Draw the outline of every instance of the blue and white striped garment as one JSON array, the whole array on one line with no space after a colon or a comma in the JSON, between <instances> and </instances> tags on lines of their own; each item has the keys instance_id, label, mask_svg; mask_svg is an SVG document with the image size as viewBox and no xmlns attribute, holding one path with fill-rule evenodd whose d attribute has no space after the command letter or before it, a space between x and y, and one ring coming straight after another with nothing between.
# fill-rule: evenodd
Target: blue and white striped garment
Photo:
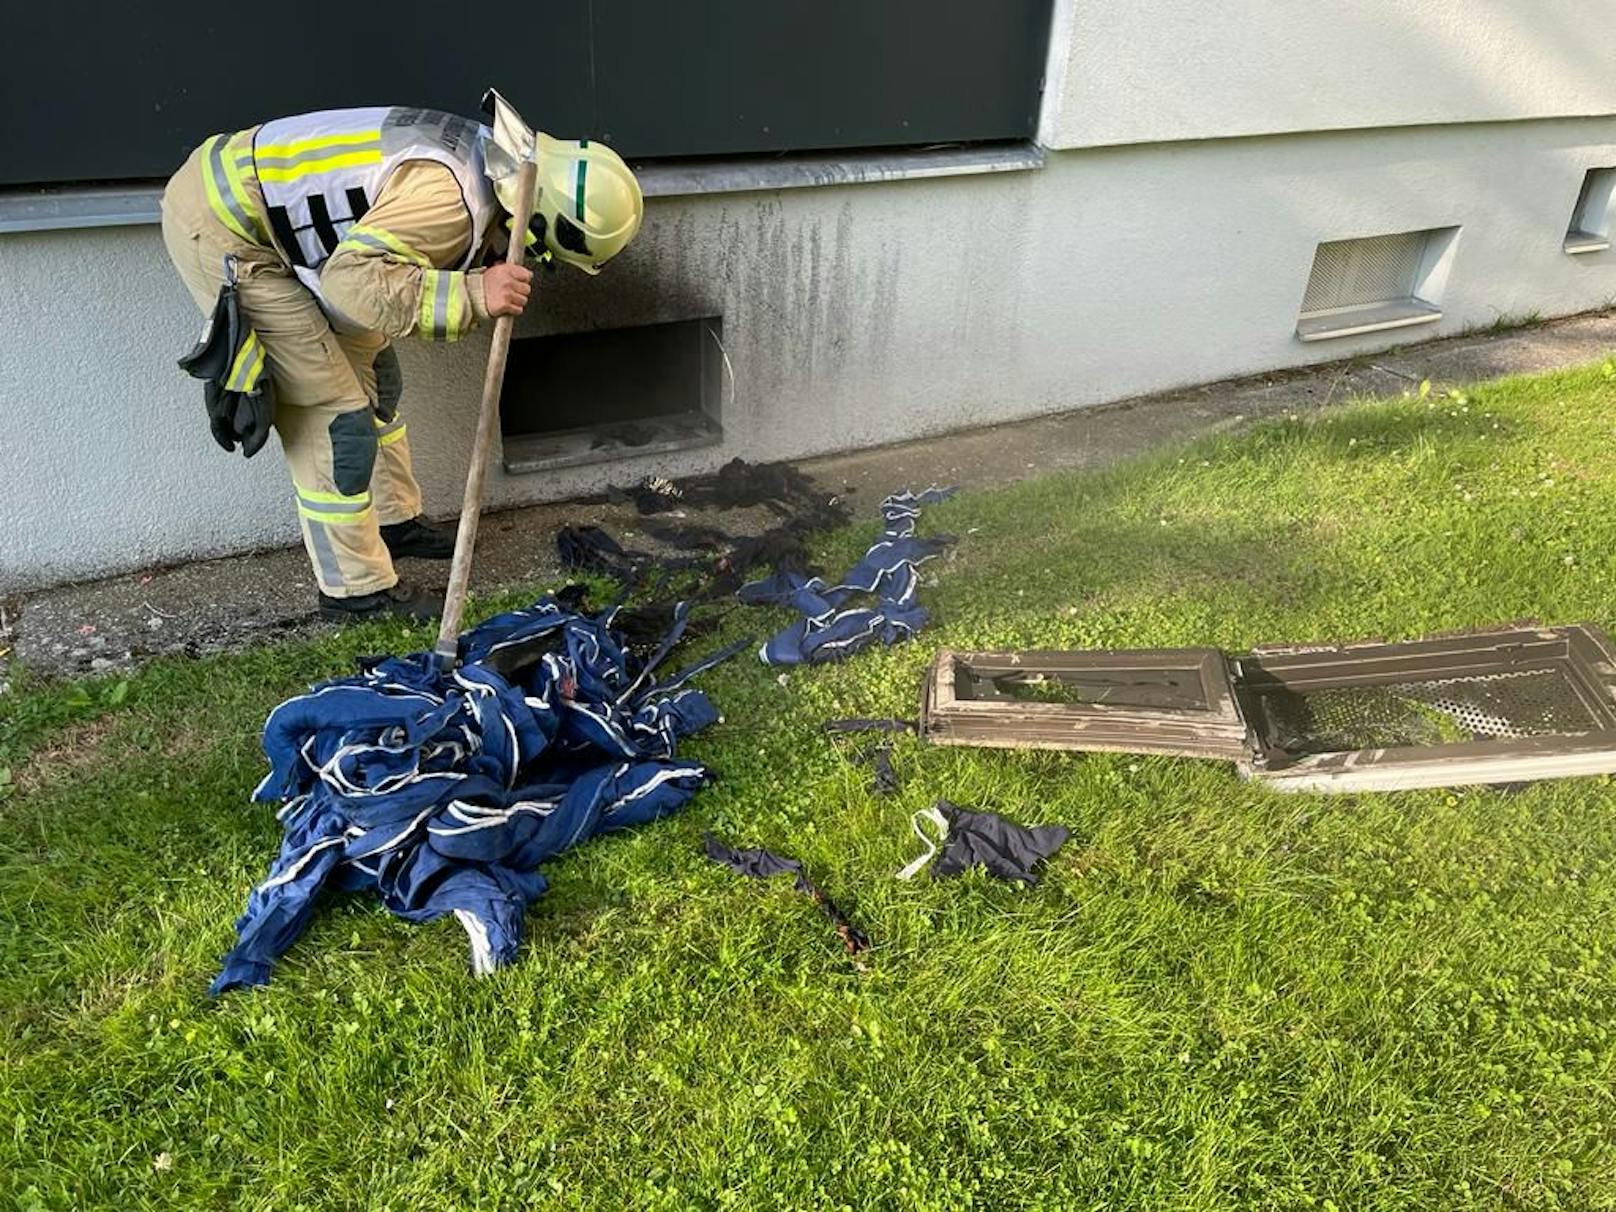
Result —
<instances>
[{"instance_id":1,"label":"blue and white striped garment","mask_svg":"<svg viewBox=\"0 0 1616 1212\"><path fill-rule=\"evenodd\" d=\"M927 611L917 603L918 565L942 552L953 540L947 536L920 538L914 534L921 506L950 498L957 490L933 487L921 493L903 492L887 497L880 506L885 525L882 536L837 585L787 569L741 587L737 596L747 604L787 605L804 616L769 639L759 650L759 658L768 665L792 665L841 659L877 642L887 646L910 637L928 620ZM874 596L875 604L851 605L858 595Z\"/></svg>"},{"instance_id":2,"label":"blue and white striped garment","mask_svg":"<svg viewBox=\"0 0 1616 1212\"><path fill-rule=\"evenodd\" d=\"M548 886L537 865L597 833L638 825L683 807L709 778L704 766L676 758L676 741L719 718L705 694L680 686L731 649L657 684L650 665L633 662L613 636L610 612L590 619L545 598L532 607L497 616L461 636L459 668L441 675L429 653L383 660L359 676L334 679L274 709L266 723L262 742L271 767L253 799L279 803L284 842L267 878L252 893L212 993L267 982L273 964L304 931L324 890L376 891L389 911L417 923L453 913L469 935L473 970L481 974L514 959L525 909ZM676 641L689 615L681 605L668 638Z\"/></svg>"}]
</instances>

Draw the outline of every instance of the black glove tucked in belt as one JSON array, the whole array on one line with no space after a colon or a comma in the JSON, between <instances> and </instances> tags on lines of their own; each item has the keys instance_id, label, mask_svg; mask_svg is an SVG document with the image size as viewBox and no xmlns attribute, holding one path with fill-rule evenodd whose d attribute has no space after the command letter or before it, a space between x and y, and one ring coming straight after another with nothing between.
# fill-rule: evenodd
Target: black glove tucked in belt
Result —
<instances>
[{"instance_id":1,"label":"black glove tucked in belt","mask_svg":"<svg viewBox=\"0 0 1616 1212\"><path fill-rule=\"evenodd\" d=\"M256 454L266 442L275 416L275 402L271 377L266 372L265 351L255 331L242 323L238 301L234 257L225 257L225 279L213 311L195 348L178 362L181 369L204 382L204 397L210 428L217 443L229 453L239 441L245 458Z\"/></svg>"}]
</instances>

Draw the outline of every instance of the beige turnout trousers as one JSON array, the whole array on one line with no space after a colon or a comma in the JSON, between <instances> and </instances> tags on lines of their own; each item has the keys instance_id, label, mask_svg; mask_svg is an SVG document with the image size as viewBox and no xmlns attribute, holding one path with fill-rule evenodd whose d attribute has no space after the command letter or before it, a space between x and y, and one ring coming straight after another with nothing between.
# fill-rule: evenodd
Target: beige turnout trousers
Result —
<instances>
[{"instance_id":1,"label":"beige turnout trousers","mask_svg":"<svg viewBox=\"0 0 1616 1212\"><path fill-rule=\"evenodd\" d=\"M421 512L421 492L414 477L405 425L400 415L384 420L378 409L378 371L382 378L380 402L383 409L397 398L397 365L384 334L334 332L315 298L274 251L245 241L219 221L209 203L199 149L171 179L162 199L162 229L167 250L181 278L204 314L211 314L225 277L225 258L234 257L241 312L262 343L277 402L276 428L292 478L303 538L320 590L333 598L362 595L392 587L398 578L378 527L411 519Z\"/></svg>"}]
</instances>

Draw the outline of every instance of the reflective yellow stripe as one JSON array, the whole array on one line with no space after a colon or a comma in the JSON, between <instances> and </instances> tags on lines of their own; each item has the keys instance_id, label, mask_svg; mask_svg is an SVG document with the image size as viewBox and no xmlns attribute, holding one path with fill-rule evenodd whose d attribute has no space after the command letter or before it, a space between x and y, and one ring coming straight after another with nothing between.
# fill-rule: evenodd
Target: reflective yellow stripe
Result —
<instances>
[{"instance_id":1,"label":"reflective yellow stripe","mask_svg":"<svg viewBox=\"0 0 1616 1212\"><path fill-rule=\"evenodd\" d=\"M524 229L524 246L530 249L539 242L539 237L530 227ZM507 217L504 221L505 230L509 233L514 229L514 218Z\"/></svg>"},{"instance_id":2,"label":"reflective yellow stripe","mask_svg":"<svg viewBox=\"0 0 1616 1212\"><path fill-rule=\"evenodd\" d=\"M424 256L384 229L370 225L359 224L349 229L341 243L373 247L382 247L409 262L430 268L432 263Z\"/></svg>"},{"instance_id":3,"label":"reflective yellow stripe","mask_svg":"<svg viewBox=\"0 0 1616 1212\"><path fill-rule=\"evenodd\" d=\"M299 502L298 511L301 516L307 519L329 525L349 525L364 521L371 517L373 509L369 506L357 513L329 513L315 510Z\"/></svg>"},{"instance_id":4,"label":"reflective yellow stripe","mask_svg":"<svg viewBox=\"0 0 1616 1212\"><path fill-rule=\"evenodd\" d=\"M216 180L213 168L213 157L218 143L225 137L217 134L204 145L203 160L203 179L209 203L216 216L233 232L249 242L256 242L254 237L232 211L221 191L221 183Z\"/></svg>"},{"instance_id":5,"label":"reflective yellow stripe","mask_svg":"<svg viewBox=\"0 0 1616 1212\"><path fill-rule=\"evenodd\" d=\"M255 243L264 241L265 236L256 217L253 206L242 177L242 166L227 155L221 158L228 189L239 205L240 211L251 218L254 233L252 238Z\"/></svg>"},{"instance_id":6,"label":"reflective yellow stripe","mask_svg":"<svg viewBox=\"0 0 1616 1212\"><path fill-rule=\"evenodd\" d=\"M399 424L397 428L383 433L378 436L378 446L386 446L392 444L403 438L407 431L407 426Z\"/></svg>"},{"instance_id":7,"label":"reflective yellow stripe","mask_svg":"<svg viewBox=\"0 0 1616 1212\"><path fill-rule=\"evenodd\" d=\"M293 481L299 514L309 520L329 525L348 525L367 520L372 514L371 494L367 491L359 494L349 495L328 491L307 489Z\"/></svg>"},{"instance_id":8,"label":"reflective yellow stripe","mask_svg":"<svg viewBox=\"0 0 1616 1212\"><path fill-rule=\"evenodd\" d=\"M422 277L422 287L418 328L422 335L435 339L442 335L434 328L434 318L440 273L429 269Z\"/></svg>"},{"instance_id":9,"label":"reflective yellow stripe","mask_svg":"<svg viewBox=\"0 0 1616 1212\"><path fill-rule=\"evenodd\" d=\"M226 380L226 387L231 391L251 392L263 368L264 352L255 330L250 330L247 337L238 351Z\"/></svg>"},{"instance_id":10,"label":"reflective yellow stripe","mask_svg":"<svg viewBox=\"0 0 1616 1212\"><path fill-rule=\"evenodd\" d=\"M444 284L449 293L445 338L448 342L457 340L463 331L466 306L470 299L462 278L452 277Z\"/></svg>"},{"instance_id":11,"label":"reflective yellow stripe","mask_svg":"<svg viewBox=\"0 0 1616 1212\"><path fill-rule=\"evenodd\" d=\"M418 332L434 340L456 341L466 326L470 311L469 294L464 275L456 271L428 271L423 274Z\"/></svg>"},{"instance_id":12,"label":"reflective yellow stripe","mask_svg":"<svg viewBox=\"0 0 1616 1212\"><path fill-rule=\"evenodd\" d=\"M337 154L329 157L306 161L280 168L266 162L261 152L257 159L258 177L261 181L283 183L339 168L381 163L383 157L379 149Z\"/></svg>"},{"instance_id":13,"label":"reflective yellow stripe","mask_svg":"<svg viewBox=\"0 0 1616 1212\"><path fill-rule=\"evenodd\" d=\"M259 158L286 158L296 156L308 151L352 144L369 143L379 143L382 131L378 129L346 132L315 137L282 144L260 145L255 152Z\"/></svg>"}]
</instances>

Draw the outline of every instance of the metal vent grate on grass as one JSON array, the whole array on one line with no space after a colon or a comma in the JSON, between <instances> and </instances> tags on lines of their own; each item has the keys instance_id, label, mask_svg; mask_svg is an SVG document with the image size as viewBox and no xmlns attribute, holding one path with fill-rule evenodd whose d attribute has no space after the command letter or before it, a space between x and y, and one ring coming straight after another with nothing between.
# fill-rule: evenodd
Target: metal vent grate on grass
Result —
<instances>
[{"instance_id":1,"label":"metal vent grate on grass","mask_svg":"<svg viewBox=\"0 0 1616 1212\"><path fill-rule=\"evenodd\" d=\"M1371 686L1330 688L1311 693L1273 693L1262 700L1272 745L1290 754L1310 754L1349 750L1428 746L1483 739L1508 739L1584 733L1598 729L1600 721L1583 703L1575 687L1560 670L1549 669Z\"/></svg>"},{"instance_id":2,"label":"metal vent grate on grass","mask_svg":"<svg viewBox=\"0 0 1616 1212\"><path fill-rule=\"evenodd\" d=\"M1616 651L1599 628L1585 626L1518 628L1405 642L1259 650L1230 657L1211 649L1062 652L939 653L922 702L922 734L934 743L1077 751L1106 751L1233 759L1247 776L1284 790L1359 791L1445 786L1616 772Z\"/></svg>"}]
</instances>

